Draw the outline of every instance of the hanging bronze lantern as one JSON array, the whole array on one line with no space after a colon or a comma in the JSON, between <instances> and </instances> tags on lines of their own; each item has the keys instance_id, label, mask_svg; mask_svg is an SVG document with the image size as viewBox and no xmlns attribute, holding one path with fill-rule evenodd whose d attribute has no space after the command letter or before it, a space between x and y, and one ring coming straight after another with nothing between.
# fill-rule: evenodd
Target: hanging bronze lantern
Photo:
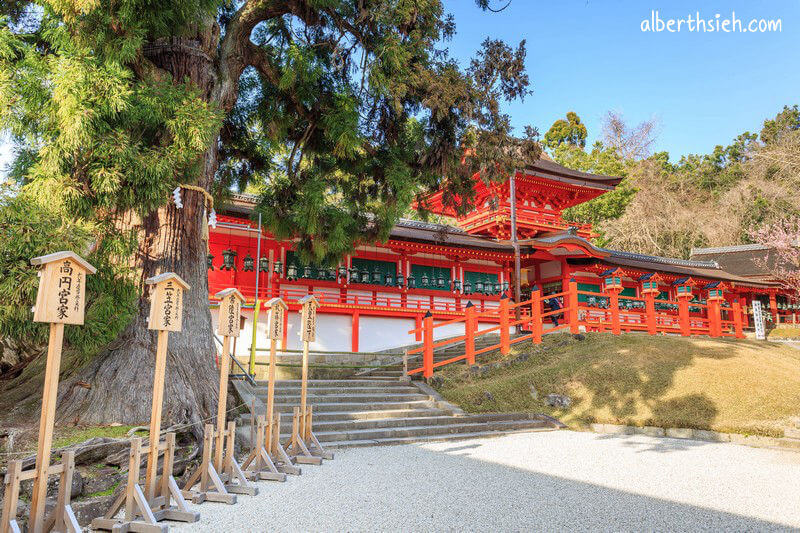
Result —
<instances>
[{"instance_id":1,"label":"hanging bronze lantern","mask_svg":"<svg viewBox=\"0 0 800 533\"><path fill-rule=\"evenodd\" d=\"M439 273L437 279L437 287L441 289L445 288L446 282L445 278L444 278L443 274Z\"/></svg>"},{"instance_id":2,"label":"hanging bronze lantern","mask_svg":"<svg viewBox=\"0 0 800 533\"><path fill-rule=\"evenodd\" d=\"M338 268L338 274L339 278L343 279L346 278L347 274L347 269L345 265L340 265Z\"/></svg>"},{"instance_id":3,"label":"hanging bronze lantern","mask_svg":"<svg viewBox=\"0 0 800 533\"><path fill-rule=\"evenodd\" d=\"M296 280L297 278L297 266L294 264L290 264L287 269L287 279L292 280Z\"/></svg>"},{"instance_id":4,"label":"hanging bronze lantern","mask_svg":"<svg viewBox=\"0 0 800 533\"><path fill-rule=\"evenodd\" d=\"M376 266L372 274L372 283L375 284L379 284L381 283L381 279L382 277L380 272Z\"/></svg>"},{"instance_id":5,"label":"hanging bronze lantern","mask_svg":"<svg viewBox=\"0 0 800 533\"><path fill-rule=\"evenodd\" d=\"M477 293L483 293L484 289L484 284L481 278L480 278L476 281L475 285L475 289Z\"/></svg>"},{"instance_id":6,"label":"hanging bronze lantern","mask_svg":"<svg viewBox=\"0 0 800 533\"><path fill-rule=\"evenodd\" d=\"M470 281L466 281L464 284L464 294L468 295L472 293L472 285Z\"/></svg>"},{"instance_id":7,"label":"hanging bronze lantern","mask_svg":"<svg viewBox=\"0 0 800 533\"><path fill-rule=\"evenodd\" d=\"M305 265L303 269L303 278L307 278L305 279L311 278L312 274L312 270L310 265Z\"/></svg>"},{"instance_id":8,"label":"hanging bronze lantern","mask_svg":"<svg viewBox=\"0 0 800 533\"><path fill-rule=\"evenodd\" d=\"M391 286L394 284L394 280L393 276L389 273L387 272L385 275L384 280L384 284L387 286Z\"/></svg>"},{"instance_id":9,"label":"hanging bronze lantern","mask_svg":"<svg viewBox=\"0 0 800 533\"><path fill-rule=\"evenodd\" d=\"M368 284L370 279L370 274L366 267L360 271L360 279L361 283Z\"/></svg>"},{"instance_id":10,"label":"hanging bronze lantern","mask_svg":"<svg viewBox=\"0 0 800 533\"><path fill-rule=\"evenodd\" d=\"M207 268L212 271L214 271L213 261L214 257L213 255L209 253L207 256Z\"/></svg>"},{"instance_id":11,"label":"hanging bronze lantern","mask_svg":"<svg viewBox=\"0 0 800 533\"><path fill-rule=\"evenodd\" d=\"M351 266L350 271L350 281L354 283L358 283L359 281L359 271L357 267L353 266Z\"/></svg>"},{"instance_id":12,"label":"hanging bronze lantern","mask_svg":"<svg viewBox=\"0 0 800 533\"><path fill-rule=\"evenodd\" d=\"M404 285L404 277L402 273L398 273L396 279L396 286L401 289Z\"/></svg>"},{"instance_id":13,"label":"hanging bronze lantern","mask_svg":"<svg viewBox=\"0 0 800 533\"><path fill-rule=\"evenodd\" d=\"M424 287L428 287L429 283L429 279L427 275L427 273L423 272L421 279L421 286Z\"/></svg>"},{"instance_id":14,"label":"hanging bronze lantern","mask_svg":"<svg viewBox=\"0 0 800 533\"><path fill-rule=\"evenodd\" d=\"M258 271L261 272L269 272L269 259L266 257L261 257L259 258L259 262Z\"/></svg>"},{"instance_id":15,"label":"hanging bronze lantern","mask_svg":"<svg viewBox=\"0 0 800 533\"><path fill-rule=\"evenodd\" d=\"M327 270L327 276L328 280L335 281L337 278L337 273L335 268L330 266Z\"/></svg>"},{"instance_id":16,"label":"hanging bronze lantern","mask_svg":"<svg viewBox=\"0 0 800 533\"><path fill-rule=\"evenodd\" d=\"M502 289L504 292L509 290L510 285L508 281L504 281L502 285Z\"/></svg>"},{"instance_id":17,"label":"hanging bronze lantern","mask_svg":"<svg viewBox=\"0 0 800 533\"><path fill-rule=\"evenodd\" d=\"M243 259L243 271L247 272L255 270L254 269L254 262L255 264L254 258L250 255L249 251L248 253Z\"/></svg>"},{"instance_id":18,"label":"hanging bronze lantern","mask_svg":"<svg viewBox=\"0 0 800 533\"><path fill-rule=\"evenodd\" d=\"M500 294L502 289L502 284L498 281L494 283L494 293L496 294Z\"/></svg>"},{"instance_id":19,"label":"hanging bronze lantern","mask_svg":"<svg viewBox=\"0 0 800 533\"><path fill-rule=\"evenodd\" d=\"M453 283L453 288L454 292L458 292L457 293L461 291L462 285L460 280L456 279Z\"/></svg>"},{"instance_id":20,"label":"hanging bronze lantern","mask_svg":"<svg viewBox=\"0 0 800 533\"><path fill-rule=\"evenodd\" d=\"M220 270L231 270L236 271L235 258L237 256L237 252L232 249L227 249L222 251L223 259L223 264L220 268Z\"/></svg>"},{"instance_id":21,"label":"hanging bronze lantern","mask_svg":"<svg viewBox=\"0 0 800 533\"><path fill-rule=\"evenodd\" d=\"M414 274L410 274L407 280L407 284L409 289L414 288L416 288L416 278L412 275Z\"/></svg>"}]
</instances>

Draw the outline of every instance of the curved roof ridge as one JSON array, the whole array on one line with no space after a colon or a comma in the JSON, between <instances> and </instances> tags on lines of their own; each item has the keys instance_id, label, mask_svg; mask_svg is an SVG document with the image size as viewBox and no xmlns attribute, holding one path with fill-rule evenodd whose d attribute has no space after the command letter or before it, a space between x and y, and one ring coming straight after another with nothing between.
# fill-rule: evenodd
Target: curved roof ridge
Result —
<instances>
[{"instance_id":1,"label":"curved roof ridge","mask_svg":"<svg viewBox=\"0 0 800 533\"><path fill-rule=\"evenodd\" d=\"M610 253L611 256L635 260L646 261L655 263L698 268L707 268L721 270L720 265L715 261L688 260L676 258L671 258L638 253L600 248Z\"/></svg>"},{"instance_id":2,"label":"curved roof ridge","mask_svg":"<svg viewBox=\"0 0 800 533\"><path fill-rule=\"evenodd\" d=\"M732 253L746 251L767 250L771 247L757 243L751 243L749 244L743 244L726 246L699 248L691 248L691 255L705 255L709 254Z\"/></svg>"}]
</instances>

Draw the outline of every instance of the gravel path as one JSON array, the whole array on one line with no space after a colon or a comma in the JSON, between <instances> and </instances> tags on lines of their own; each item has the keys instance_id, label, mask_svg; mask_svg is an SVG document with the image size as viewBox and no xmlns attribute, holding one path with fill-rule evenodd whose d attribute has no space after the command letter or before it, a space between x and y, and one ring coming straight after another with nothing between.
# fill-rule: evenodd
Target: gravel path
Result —
<instances>
[{"instance_id":1,"label":"gravel path","mask_svg":"<svg viewBox=\"0 0 800 533\"><path fill-rule=\"evenodd\" d=\"M791 530L800 528L800 453L750 448L733 444L559 431L514 434L502 437L430 444L343 450L320 467L304 466L301 477L291 477L286 483L260 482L260 494L254 497L240 496L236 506L208 503L192 507L201 512L199 524L171 526L171 531L316 531L569 530Z\"/></svg>"}]
</instances>

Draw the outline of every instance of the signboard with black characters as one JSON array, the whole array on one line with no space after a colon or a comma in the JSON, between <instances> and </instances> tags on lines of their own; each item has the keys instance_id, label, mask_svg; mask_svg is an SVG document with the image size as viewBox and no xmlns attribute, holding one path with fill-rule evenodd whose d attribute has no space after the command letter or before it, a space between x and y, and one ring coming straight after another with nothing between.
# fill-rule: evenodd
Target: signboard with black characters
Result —
<instances>
[{"instance_id":1,"label":"signboard with black characters","mask_svg":"<svg viewBox=\"0 0 800 533\"><path fill-rule=\"evenodd\" d=\"M146 280L147 284L156 286L151 296L151 305L148 323L148 329L155 330L177 332L182 331L182 323L184 292L191 287L176 274L169 272L152 277Z\"/></svg>"}]
</instances>

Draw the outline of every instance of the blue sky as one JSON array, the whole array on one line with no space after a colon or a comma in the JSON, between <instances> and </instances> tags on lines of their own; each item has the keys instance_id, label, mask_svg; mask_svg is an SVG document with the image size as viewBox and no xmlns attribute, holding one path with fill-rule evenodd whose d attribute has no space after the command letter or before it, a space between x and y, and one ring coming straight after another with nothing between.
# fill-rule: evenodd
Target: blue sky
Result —
<instances>
[{"instance_id":1,"label":"blue sky","mask_svg":"<svg viewBox=\"0 0 800 533\"><path fill-rule=\"evenodd\" d=\"M449 46L450 52L465 65L486 37L500 38L514 44L526 38L528 47L527 69L535 92L523 102L506 107L518 132L526 124L537 126L542 134L569 110L576 111L588 127L591 142L599 133L601 119L608 110L620 111L633 124L656 116L662 125L655 149L669 151L673 162L686 153L708 153L716 144L727 144L742 131L759 131L765 118L774 116L786 104L800 103L800 0L741 1L677 0L664 1L570 0L512 0L508 8L497 14L480 12L473 0L445 0L447 9L455 16L457 34ZM661 18L683 18L700 10L701 18L730 17L732 11L746 24L751 18L782 19L782 33L642 33L641 20L650 18L652 10L658 10ZM502 7L508 0L491 0L492 7Z\"/></svg>"},{"instance_id":2,"label":"blue sky","mask_svg":"<svg viewBox=\"0 0 800 533\"><path fill-rule=\"evenodd\" d=\"M506 108L519 132L526 123L537 126L542 134L569 110L576 111L587 125L591 141L599 134L601 119L608 110L620 111L631 124L654 117L661 123L656 149L669 151L674 161L684 154L709 152L716 144L728 144L739 132L759 130L764 119L775 115L786 104L800 103L800 0L741 1L557 0L513 0L507 9L496 14L480 12L473 0L445 0L447 10L455 16L458 33L448 45L451 53L465 65L486 37L500 38L514 44L526 38L528 47L527 66L535 93L523 102L512 103ZM662 19L685 17L699 11L702 18L731 17L732 12L746 24L750 19L781 19L781 33L642 33L641 22L656 9ZM4 167L10 156L9 146L0 140L0 168ZM493 7L502 7L508 0L491 0Z\"/></svg>"}]
</instances>

